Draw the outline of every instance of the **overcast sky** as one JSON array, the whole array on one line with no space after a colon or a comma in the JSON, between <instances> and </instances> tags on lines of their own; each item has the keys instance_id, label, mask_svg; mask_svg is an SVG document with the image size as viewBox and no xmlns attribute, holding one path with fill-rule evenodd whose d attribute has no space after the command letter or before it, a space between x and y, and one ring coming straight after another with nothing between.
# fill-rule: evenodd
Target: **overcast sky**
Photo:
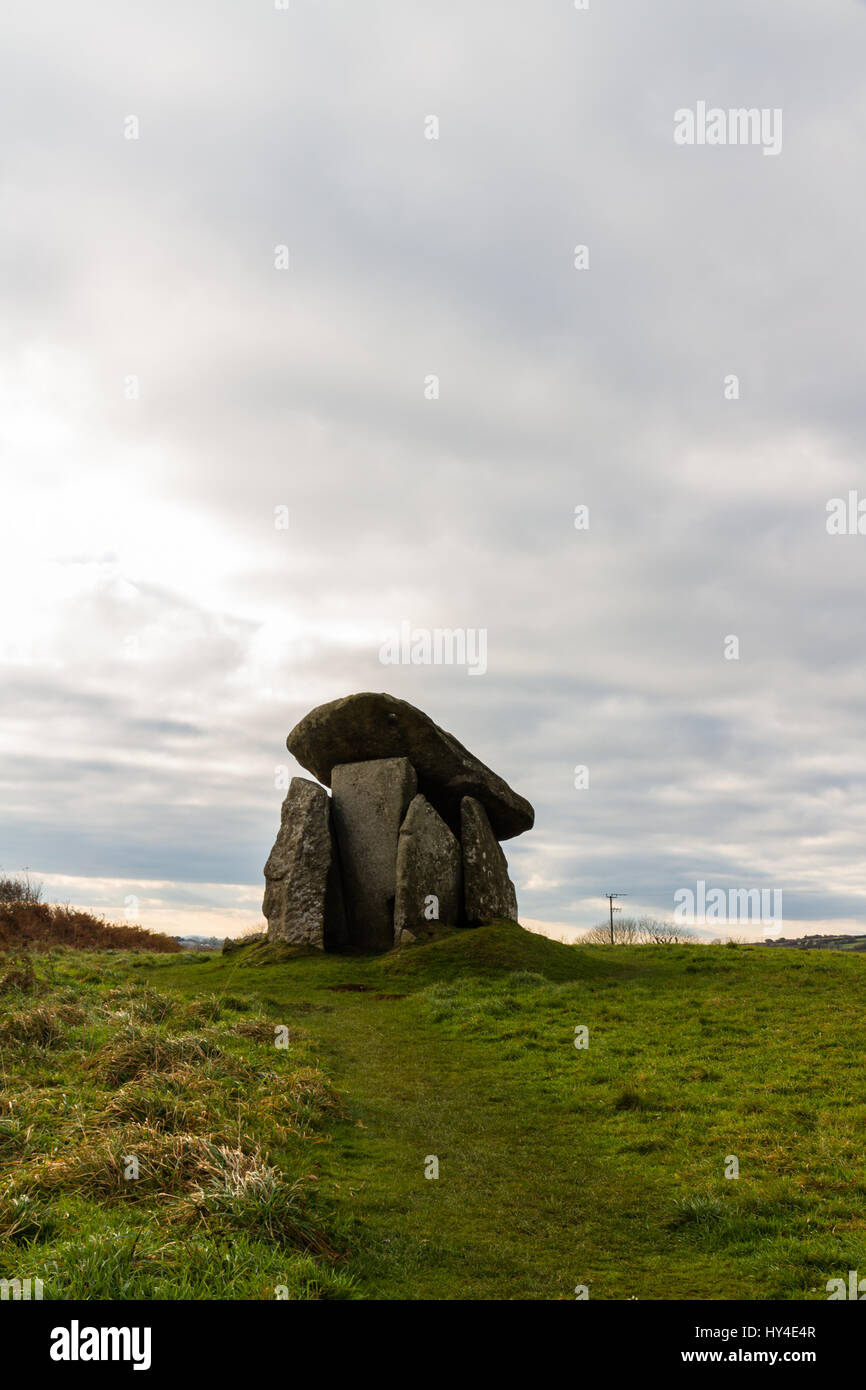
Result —
<instances>
[{"instance_id":1,"label":"overcast sky","mask_svg":"<svg viewBox=\"0 0 866 1390\"><path fill-rule=\"evenodd\" d=\"M535 830L506 844L523 918L559 936L600 920L606 890L628 892L627 909L671 916L676 890L695 886L782 889L787 929L866 929L866 536L827 534L827 501L866 489L866 177L866 7L851 0L589 0L382 0L149 0L42 4L7 8L0 23L0 446L2 461L2 870L32 869L52 897L170 931L230 932L261 919L262 868L278 826L286 732L315 704L358 690L387 690L420 706L535 804ZM486 630L488 669L380 664L382 639L398 625ZM674 112L698 106L781 111L782 146L676 144ZM575 529L575 507L589 507L589 529ZM575 766L588 767L589 788L575 788Z\"/></svg>"}]
</instances>

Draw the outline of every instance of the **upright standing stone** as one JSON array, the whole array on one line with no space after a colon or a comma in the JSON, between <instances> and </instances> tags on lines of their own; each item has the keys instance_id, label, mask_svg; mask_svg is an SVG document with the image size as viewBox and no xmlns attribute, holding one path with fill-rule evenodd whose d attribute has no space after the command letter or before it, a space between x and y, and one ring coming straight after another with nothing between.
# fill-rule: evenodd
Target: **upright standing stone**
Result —
<instances>
[{"instance_id":1,"label":"upright standing stone","mask_svg":"<svg viewBox=\"0 0 866 1390\"><path fill-rule=\"evenodd\" d=\"M461 835L463 851L464 891L466 919L471 925L497 918L517 919L517 901L514 886L509 876L506 858L491 828L485 809L474 797L463 797L461 805Z\"/></svg>"},{"instance_id":2,"label":"upright standing stone","mask_svg":"<svg viewBox=\"0 0 866 1390\"><path fill-rule=\"evenodd\" d=\"M394 942L399 945L402 931L412 932L436 920L455 926L462 920L462 863L460 843L423 795L418 794L412 800L400 830L396 864L396 896L394 918Z\"/></svg>"},{"instance_id":3,"label":"upright standing stone","mask_svg":"<svg viewBox=\"0 0 866 1390\"><path fill-rule=\"evenodd\" d=\"M264 870L266 882L262 911L268 922L268 940L337 950L346 943L346 926L340 877L330 827L330 799L325 789L308 779L297 777L292 780L282 806L280 830Z\"/></svg>"},{"instance_id":4,"label":"upright standing stone","mask_svg":"<svg viewBox=\"0 0 866 1390\"><path fill-rule=\"evenodd\" d=\"M398 757L335 765L331 772L334 824L341 862L350 946L365 950L388 950L393 944L397 846L400 829L408 807L417 789L417 778L412 764L406 758Z\"/></svg>"}]
</instances>

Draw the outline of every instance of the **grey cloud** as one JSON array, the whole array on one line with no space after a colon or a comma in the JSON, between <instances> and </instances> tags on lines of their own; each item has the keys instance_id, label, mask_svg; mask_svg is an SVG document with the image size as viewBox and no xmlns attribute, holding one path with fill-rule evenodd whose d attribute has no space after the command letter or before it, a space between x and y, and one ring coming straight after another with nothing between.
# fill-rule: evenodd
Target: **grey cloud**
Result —
<instances>
[{"instance_id":1,"label":"grey cloud","mask_svg":"<svg viewBox=\"0 0 866 1390\"><path fill-rule=\"evenodd\" d=\"M71 507L57 560L95 569L94 583L57 601L33 666L9 668L5 709L15 722L15 758L4 773L3 858L72 874L142 875L181 882L256 882L275 825L285 733L311 705L355 689L387 689L425 708L537 803L537 831L507 848L522 888L525 915L588 924L599 892L618 885L661 910L694 877L780 886L803 920L857 915L863 821L861 539L826 535L825 500L864 488L862 183L863 13L841 4L639 3L576 12L567 4L295 4L290 14L187 1L145 8L52 5L4 19L5 199L2 362L35 385L29 409L63 428L16 443L21 500L9 495L9 514L38 550L42 512ZM676 149L671 137L673 110L698 100L784 107L784 153L774 160L753 149ZM380 666L377 633L404 619L427 626L486 626L490 673ZM131 111L142 119L141 141L123 142L120 122ZM141 373L141 401L121 399L128 372ZM422 399L425 373L441 374L441 400ZM272 269L273 246L290 244L292 270ZM441 141L423 140L426 113L441 115ZM725 634L741 636L740 662L722 659ZM740 374L741 400L722 400L726 373ZM591 270L573 270L575 243L590 245ZM574 532L573 507L591 506L591 530ZM591 791L574 790L575 764L590 765ZM274 532L276 504L290 506L289 532Z\"/></svg>"}]
</instances>

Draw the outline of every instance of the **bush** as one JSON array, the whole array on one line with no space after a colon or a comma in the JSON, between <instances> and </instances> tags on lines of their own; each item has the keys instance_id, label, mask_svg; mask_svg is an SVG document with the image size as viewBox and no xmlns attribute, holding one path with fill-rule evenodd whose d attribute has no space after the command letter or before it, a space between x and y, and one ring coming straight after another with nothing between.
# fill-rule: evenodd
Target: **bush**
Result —
<instances>
[{"instance_id":1,"label":"bush","mask_svg":"<svg viewBox=\"0 0 866 1390\"><path fill-rule=\"evenodd\" d=\"M667 922L645 916L639 919L623 918L613 923L613 944L627 945L638 944L685 944L693 938L691 932L680 924ZM611 945L610 922L604 922L586 931L577 943L588 945Z\"/></svg>"},{"instance_id":2,"label":"bush","mask_svg":"<svg viewBox=\"0 0 866 1390\"><path fill-rule=\"evenodd\" d=\"M42 888L41 884L32 884L27 874L23 876L0 876L0 903L38 903L41 899Z\"/></svg>"},{"instance_id":3,"label":"bush","mask_svg":"<svg viewBox=\"0 0 866 1390\"><path fill-rule=\"evenodd\" d=\"M129 950L178 953L182 949L179 943L166 935L147 931L142 926L110 923L87 912L60 905L43 903L36 898L3 899L0 895L0 950L19 950L23 948L45 951L59 945L89 950Z\"/></svg>"}]
</instances>

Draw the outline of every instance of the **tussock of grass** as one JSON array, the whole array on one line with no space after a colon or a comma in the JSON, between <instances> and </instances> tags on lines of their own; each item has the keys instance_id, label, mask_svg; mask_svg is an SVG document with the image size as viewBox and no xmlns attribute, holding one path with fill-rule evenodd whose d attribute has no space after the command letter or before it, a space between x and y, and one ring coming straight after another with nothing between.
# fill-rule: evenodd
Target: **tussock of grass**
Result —
<instances>
[{"instance_id":1,"label":"tussock of grass","mask_svg":"<svg viewBox=\"0 0 866 1390\"><path fill-rule=\"evenodd\" d=\"M307 1251L338 1258L338 1253L305 1212L305 1193L308 1180L298 1179L287 1185L275 1170L262 1164L256 1155L221 1149L209 1180L196 1188L191 1198L191 1208L208 1228L216 1221L224 1228L239 1230Z\"/></svg>"},{"instance_id":2,"label":"tussock of grass","mask_svg":"<svg viewBox=\"0 0 866 1390\"><path fill-rule=\"evenodd\" d=\"M72 1004L40 1005L13 1011L0 1020L0 1040L6 1044L33 1045L44 1047L57 1047L68 1037L69 1029L83 1022L86 1016L85 1012L78 1006Z\"/></svg>"},{"instance_id":3,"label":"tussock of grass","mask_svg":"<svg viewBox=\"0 0 866 1390\"><path fill-rule=\"evenodd\" d=\"M304 1134L313 1131L327 1114L343 1116L345 1112L340 1098L318 1068L304 1067L289 1071L284 1090L260 1096L258 1103L259 1113L281 1134L295 1133Z\"/></svg>"},{"instance_id":4,"label":"tussock of grass","mask_svg":"<svg viewBox=\"0 0 866 1390\"><path fill-rule=\"evenodd\" d=\"M98 1142L81 1144L70 1157L45 1160L32 1167L29 1176L33 1191L44 1193L62 1190L100 1200L146 1203L156 1196L167 1199L166 1218L174 1222L201 1220L224 1229L243 1230L302 1248L335 1254L312 1220L304 1216L305 1178L287 1184L278 1170L266 1162L261 1149L215 1143L205 1135L166 1133L144 1125L128 1128ZM136 1158L139 1176L130 1178L130 1158Z\"/></svg>"},{"instance_id":5,"label":"tussock of grass","mask_svg":"<svg viewBox=\"0 0 866 1390\"><path fill-rule=\"evenodd\" d=\"M177 1132L198 1132L207 1127L212 1117L198 1070L194 1065L177 1066L169 1075L154 1077L146 1076L125 1084L108 1100L105 1113L111 1123L133 1122L156 1129L162 1129Z\"/></svg>"},{"instance_id":6,"label":"tussock of grass","mask_svg":"<svg viewBox=\"0 0 866 1390\"><path fill-rule=\"evenodd\" d=\"M151 987L136 988L125 985L114 988L108 992L107 998L108 1004L107 1011L112 1018L122 1018L136 1021L159 1023L167 1019L173 1011L174 1003L170 998Z\"/></svg>"},{"instance_id":7,"label":"tussock of grass","mask_svg":"<svg viewBox=\"0 0 866 1390\"><path fill-rule=\"evenodd\" d=\"M30 1192L19 1192L12 1188L0 1193L0 1239L20 1243L27 1243L44 1236L54 1229L55 1225L44 1207L34 1199Z\"/></svg>"},{"instance_id":8,"label":"tussock of grass","mask_svg":"<svg viewBox=\"0 0 866 1390\"><path fill-rule=\"evenodd\" d=\"M46 1158L31 1166L28 1175L33 1187L45 1192L62 1189L93 1197L120 1198L131 1201L144 1201L153 1194L179 1194L191 1188L206 1170L206 1140L196 1135L162 1132L145 1124L116 1131L111 1137L80 1143L70 1156ZM139 1177L127 1177L129 1161L133 1157L137 1160Z\"/></svg>"},{"instance_id":9,"label":"tussock of grass","mask_svg":"<svg viewBox=\"0 0 866 1390\"><path fill-rule=\"evenodd\" d=\"M693 1227L703 1228L726 1220L730 1213L730 1206L717 1196L710 1194L699 1194L680 1199L674 1203L674 1212L668 1223L669 1227L673 1229Z\"/></svg>"},{"instance_id":10,"label":"tussock of grass","mask_svg":"<svg viewBox=\"0 0 866 1390\"><path fill-rule=\"evenodd\" d=\"M36 975L32 960L26 953L18 957L12 956L7 958L7 968L0 976L0 994L7 993L13 990L21 992L32 991L36 986Z\"/></svg>"},{"instance_id":11,"label":"tussock of grass","mask_svg":"<svg viewBox=\"0 0 866 1390\"><path fill-rule=\"evenodd\" d=\"M144 1074L171 1071L181 1065L221 1056L221 1049L212 1038L204 1034L186 1034L175 1036L150 1028L104 1044L88 1063L108 1085L116 1086Z\"/></svg>"},{"instance_id":12,"label":"tussock of grass","mask_svg":"<svg viewBox=\"0 0 866 1390\"><path fill-rule=\"evenodd\" d=\"M216 995L212 994L205 998L194 1001L186 1006L186 1016L190 1021L201 1022L217 1022L223 1015L223 1005Z\"/></svg>"},{"instance_id":13,"label":"tussock of grass","mask_svg":"<svg viewBox=\"0 0 866 1390\"><path fill-rule=\"evenodd\" d=\"M257 1019L255 1020L244 1020L238 1021L231 1025L232 1031L239 1036L273 1042L275 1034L275 1024L268 1020Z\"/></svg>"}]
</instances>

